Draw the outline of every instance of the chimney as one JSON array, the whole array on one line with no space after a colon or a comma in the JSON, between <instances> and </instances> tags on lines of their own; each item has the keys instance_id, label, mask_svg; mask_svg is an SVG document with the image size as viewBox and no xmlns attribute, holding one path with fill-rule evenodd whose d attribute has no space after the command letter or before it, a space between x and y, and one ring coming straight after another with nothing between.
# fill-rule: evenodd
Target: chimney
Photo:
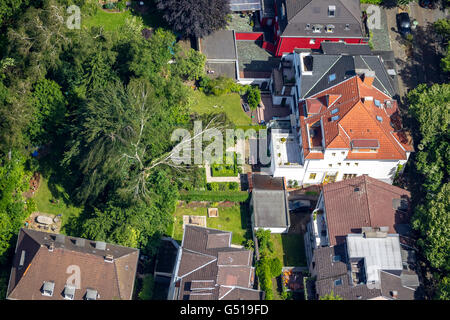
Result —
<instances>
[{"instance_id":1,"label":"chimney","mask_svg":"<svg viewBox=\"0 0 450 320\"><path fill-rule=\"evenodd\" d=\"M48 248L49 252L53 252L54 250L54 244L52 241L48 246Z\"/></svg>"},{"instance_id":2,"label":"chimney","mask_svg":"<svg viewBox=\"0 0 450 320\"><path fill-rule=\"evenodd\" d=\"M370 87L371 87L375 78L375 72L371 70L364 70L363 76L362 77L363 83Z\"/></svg>"},{"instance_id":3,"label":"chimney","mask_svg":"<svg viewBox=\"0 0 450 320\"><path fill-rule=\"evenodd\" d=\"M393 299L397 299L398 297L398 291L391 291L391 296L392 294Z\"/></svg>"}]
</instances>

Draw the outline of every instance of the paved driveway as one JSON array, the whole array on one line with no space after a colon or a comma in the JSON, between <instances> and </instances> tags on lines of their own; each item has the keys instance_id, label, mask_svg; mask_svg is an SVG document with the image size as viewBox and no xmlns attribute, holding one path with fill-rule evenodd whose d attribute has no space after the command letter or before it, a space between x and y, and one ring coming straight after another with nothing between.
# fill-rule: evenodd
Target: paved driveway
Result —
<instances>
[{"instance_id":1,"label":"paved driveway","mask_svg":"<svg viewBox=\"0 0 450 320\"><path fill-rule=\"evenodd\" d=\"M440 72L440 60L443 54L439 44L440 40L435 34L432 28L433 22L441 18L448 16L448 11L444 11L437 9L433 10L421 8L417 3L411 2L408 8L411 21L415 19L418 21L418 26L414 33L413 45L408 49L407 43L400 35L397 31L396 20L396 15L399 11L398 7L388 8L383 8L386 14L391 47L394 52L396 60L397 68L399 92L400 97L403 98L408 91L414 88L421 83L426 83L430 85L433 83L441 83L445 81L445 75Z\"/></svg>"}]
</instances>

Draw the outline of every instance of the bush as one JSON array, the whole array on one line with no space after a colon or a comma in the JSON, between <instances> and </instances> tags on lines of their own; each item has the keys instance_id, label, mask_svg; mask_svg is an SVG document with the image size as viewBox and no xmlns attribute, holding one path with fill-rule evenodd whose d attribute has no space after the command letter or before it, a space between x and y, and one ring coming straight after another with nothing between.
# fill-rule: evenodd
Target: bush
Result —
<instances>
[{"instance_id":1,"label":"bush","mask_svg":"<svg viewBox=\"0 0 450 320\"><path fill-rule=\"evenodd\" d=\"M151 275L147 275L143 280L143 285L141 290L138 295L139 299L142 300L151 300L153 296L154 282L153 276Z\"/></svg>"},{"instance_id":2,"label":"bush","mask_svg":"<svg viewBox=\"0 0 450 320\"><path fill-rule=\"evenodd\" d=\"M256 269L256 276L258 277L260 286L261 288L265 293L265 300L273 300L273 295L272 280L270 268L267 258L263 257L257 262Z\"/></svg>"},{"instance_id":3,"label":"bush","mask_svg":"<svg viewBox=\"0 0 450 320\"><path fill-rule=\"evenodd\" d=\"M38 211L37 210L37 206L33 198L30 198L26 200L26 211L29 216L32 212Z\"/></svg>"},{"instance_id":4,"label":"bush","mask_svg":"<svg viewBox=\"0 0 450 320\"><path fill-rule=\"evenodd\" d=\"M239 183L235 182L229 182L228 185L228 189L232 191L238 191L239 189Z\"/></svg>"},{"instance_id":5,"label":"bush","mask_svg":"<svg viewBox=\"0 0 450 320\"><path fill-rule=\"evenodd\" d=\"M282 271L282 264L279 258L278 257L274 257L276 258L271 259L269 264L272 277L277 277L281 275Z\"/></svg>"}]
</instances>

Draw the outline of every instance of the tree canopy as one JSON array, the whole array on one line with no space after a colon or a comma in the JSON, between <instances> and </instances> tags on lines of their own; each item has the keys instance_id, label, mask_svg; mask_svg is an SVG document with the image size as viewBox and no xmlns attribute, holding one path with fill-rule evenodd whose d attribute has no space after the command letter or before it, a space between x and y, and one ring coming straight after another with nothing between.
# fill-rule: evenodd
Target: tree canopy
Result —
<instances>
[{"instance_id":1,"label":"tree canopy","mask_svg":"<svg viewBox=\"0 0 450 320\"><path fill-rule=\"evenodd\" d=\"M229 4L229 0L156 0L157 6L161 11L166 22L172 27L174 31L181 34L186 37L203 37L208 35L217 30L224 28L227 24L227 16L230 12Z\"/></svg>"}]
</instances>

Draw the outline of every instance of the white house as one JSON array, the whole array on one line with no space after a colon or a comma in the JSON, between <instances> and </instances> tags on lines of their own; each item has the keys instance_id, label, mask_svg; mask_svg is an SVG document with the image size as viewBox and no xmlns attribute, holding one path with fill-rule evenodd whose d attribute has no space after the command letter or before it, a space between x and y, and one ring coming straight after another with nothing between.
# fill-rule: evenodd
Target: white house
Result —
<instances>
[{"instance_id":1,"label":"white house","mask_svg":"<svg viewBox=\"0 0 450 320\"><path fill-rule=\"evenodd\" d=\"M294 53L284 57L289 63L281 63L281 67L291 65L291 73L295 75L295 85L283 83L276 85L275 78L288 79L282 76L274 76L272 80L272 91L275 100L282 98L288 90L292 94L285 101L291 105L290 129L273 129L270 140L270 147L272 160L271 172L274 177L285 177L288 183L297 181L298 185L327 183L346 179L365 174L391 184L399 167L406 163L413 149L410 135L402 127L401 118L398 111L397 101L392 98L395 91L380 57L374 56L330 55L303 53ZM279 71L274 70L274 75Z\"/></svg>"}]
</instances>

